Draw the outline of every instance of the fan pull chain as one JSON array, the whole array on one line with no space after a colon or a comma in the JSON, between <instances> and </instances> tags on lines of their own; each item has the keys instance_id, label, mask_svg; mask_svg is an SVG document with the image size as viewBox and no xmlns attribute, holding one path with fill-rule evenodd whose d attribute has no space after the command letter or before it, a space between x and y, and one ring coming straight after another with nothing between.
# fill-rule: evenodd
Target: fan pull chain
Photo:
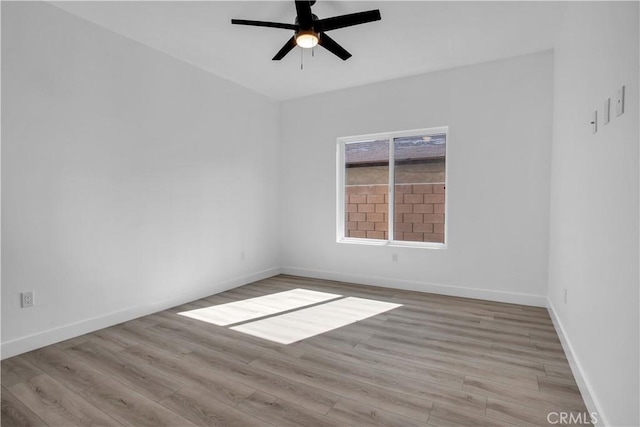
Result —
<instances>
[{"instance_id":1,"label":"fan pull chain","mask_svg":"<svg viewBox=\"0 0 640 427\"><path fill-rule=\"evenodd\" d=\"M304 49L300 48L301 58L301 70L303 70L303 50Z\"/></svg>"}]
</instances>

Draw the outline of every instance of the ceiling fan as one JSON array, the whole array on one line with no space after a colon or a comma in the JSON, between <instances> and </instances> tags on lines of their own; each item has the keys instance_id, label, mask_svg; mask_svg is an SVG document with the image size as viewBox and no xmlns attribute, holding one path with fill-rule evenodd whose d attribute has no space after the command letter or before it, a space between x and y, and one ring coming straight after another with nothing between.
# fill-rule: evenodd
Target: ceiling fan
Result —
<instances>
[{"instance_id":1,"label":"ceiling fan","mask_svg":"<svg viewBox=\"0 0 640 427\"><path fill-rule=\"evenodd\" d=\"M323 19L319 19L311 10L311 6L315 4L316 0L303 0L295 2L297 16L294 24L236 19L231 20L231 24L267 27L293 30L295 33L272 59L280 60L297 45L303 48L311 48L320 45L343 60L348 60L352 55L325 33L328 31L375 21L381 19L380 10L365 11Z\"/></svg>"}]
</instances>

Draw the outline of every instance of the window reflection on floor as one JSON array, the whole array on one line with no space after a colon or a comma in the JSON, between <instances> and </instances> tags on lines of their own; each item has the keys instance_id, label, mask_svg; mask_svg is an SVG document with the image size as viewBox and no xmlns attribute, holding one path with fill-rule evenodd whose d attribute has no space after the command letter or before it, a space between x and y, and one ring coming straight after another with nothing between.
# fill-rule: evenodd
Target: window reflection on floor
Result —
<instances>
[{"instance_id":1,"label":"window reflection on floor","mask_svg":"<svg viewBox=\"0 0 640 427\"><path fill-rule=\"evenodd\" d=\"M230 329L283 344L289 344L327 332L402 306L398 304L355 297L345 297L341 295L304 289L291 290L229 303L177 313L180 315L220 326L234 325Z\"/></svg>"},{"instance_id":2,"label":"window reflection on floor","mask_svg":"<svg viewBox=\"0 0 640 427\"><path fill-rule=\"evenodd\" d=\"M401 306L398 304L352 297L345 298L308 308L232 327L231 329L283 344L290 344L335 329L345 326Z\"/></svg>"},{"instance_id":3,"label":"window reflection on floor","mask_svg":"<svg viewBox=\"0 0 640 427\"><path fill-rule=\"evenodd\" d=\"M304 289L295 289L291 290L224 304L177 313L177 314L221 326L230 325L279 313L342 297L342 295L327 293Z\"/></svg>"}]
</instances>

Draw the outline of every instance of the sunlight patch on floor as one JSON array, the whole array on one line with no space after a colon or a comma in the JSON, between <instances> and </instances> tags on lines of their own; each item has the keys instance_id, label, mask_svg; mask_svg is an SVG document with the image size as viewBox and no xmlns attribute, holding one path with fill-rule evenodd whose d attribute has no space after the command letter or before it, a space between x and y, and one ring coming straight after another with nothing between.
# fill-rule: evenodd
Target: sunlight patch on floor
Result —
<instances>
[{"instance_id":1,"label":"sunlight patch on floor","mask_svg":"<svg viewBox=\"0 0 640 427\"><path fill-rule=\"evenodd\" d=\"M232 327L231 329L282 344L290 344L331 330L336 329L401 306L401 304L397 304L353 297L348 297L316 306Z\"/></svg>"},{"instance_id":2,"label":"sunlight patch on floor","mask_svg":"<svg viewBox=\"0 0 640 427\"><path fill-rule=\"evenodd\" d=\"M180 315L220 326L225 326L279 313L342 297L341 295L302 289L291 290L229 303L212 306L178 313Z\"/></svg>"}]
</instances>

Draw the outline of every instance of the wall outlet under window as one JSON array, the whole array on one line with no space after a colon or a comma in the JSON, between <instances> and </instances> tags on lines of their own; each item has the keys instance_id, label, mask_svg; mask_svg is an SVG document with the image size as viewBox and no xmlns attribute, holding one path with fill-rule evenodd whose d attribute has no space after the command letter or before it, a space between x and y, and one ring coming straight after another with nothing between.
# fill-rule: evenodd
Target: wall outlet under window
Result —
<instances>
[{"instance_id":1,"label":"wall outlet under window","mask_svg":"<svg viewBox=\"0 0 640 427\"><path fill-rule=\"evenodd\" d=\"M625 110L624 108L625 100L625 86L623 85L619 90L618 88L616 99L616 115L619 116L623 114Z\"/></svg>"},{"instance_id":2,"label":"wall outlet under window","mask_svg":"<svg viewBox=\"0 0 640 427\"><path fill-rule=\"evenodd\" d=\"M397 263L398 263L398 254L396 253L392 253L392 262Z\"/></svg>"},{"instance_id":3,"label":"wall outlet under window","mask_svg":"<svg viewBox=\"0 0 640 427\"><path fill-rule=\"evenodd\" d=\"M33 291L28 291L21 293L21 305L23 308L30 307L34 306L34 295Z\"/></svg>"}]
</instances>

